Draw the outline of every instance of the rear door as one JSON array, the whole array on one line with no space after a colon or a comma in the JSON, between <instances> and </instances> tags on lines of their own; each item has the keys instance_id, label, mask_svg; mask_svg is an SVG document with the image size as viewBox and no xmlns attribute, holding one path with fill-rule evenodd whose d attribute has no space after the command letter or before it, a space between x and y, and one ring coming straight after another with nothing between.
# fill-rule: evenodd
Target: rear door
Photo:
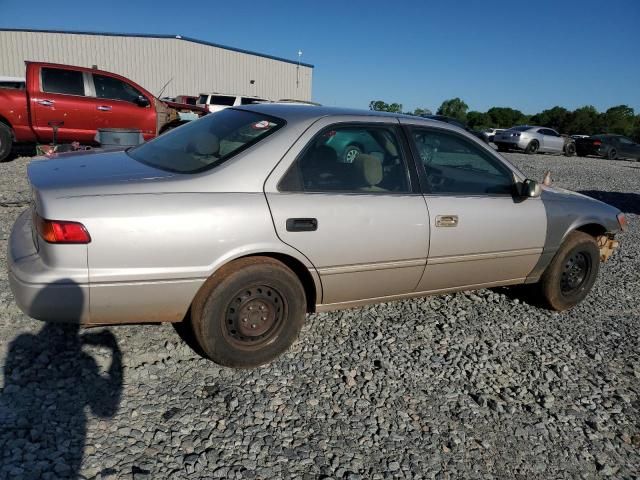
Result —
<instances>
[{"instance_id":1,"label":"rear door","mask_svg":"<svg viewBox=\"0 0 640 480\"><path fill-rule=\"evenodd\" d=\"M41 142L50 142L53 137L54 127L57 127L57 141L62 142L78 141L82 143L92 143L95 133L96 113L92 98L87 96L87 77L84 71L64 68L43 66L39 68L37 83L39 89L30 91L30 106L33 128Z\"/></svg>"},{"instance_id":2,"label":"rear door","mask_svg":"<svg viewBox=\"0 0 640 480\"><path fill-rule=\"evenodd\" d=\"M320 119L297 141L266 182L265 189L277 233L281 240L303 253L317 269L321 279L323 292L322 304L336 304L409 293L414 291L425 267L429 233L428 211L419 189L415 169L412 165L397 120L373 119L364 123L355 123L360 117L353 117L354 123L349 122L349 116L337 124L335 118ZM376 139L375 145L359 153L349 164L331 144L331 138L349 136L356 138L364 133Z\"/></svg>"},{"instance_id":3,"label":"rear door","mask_svg":"<svg viewBox=\"0 0 640 480\"><path fill-rule=\"evenodd\" d=\"M139 129L147 139L156 135L156 114L153 97L119 78L100 73L91 73L92 82L91 86L97 122L96 128L116 128Z\"/></svg>"},{"instance_id":4,"label":"rear door","mask_svg":"<svg viewBox=\"0 0 640 480\"><path fill-rule=\"evenodd\" d=\"M434 291L457 288L474 288L481 285L495 285L522 282L529 275L542 253L547 227L545 209L540 198L517 198L514 194L514 173L486 147L456 132L430 127L410 126L409 133L422 182L431 223L430 228L431 235L427 266L417 291Z\"/></svg>"}]
</instances>

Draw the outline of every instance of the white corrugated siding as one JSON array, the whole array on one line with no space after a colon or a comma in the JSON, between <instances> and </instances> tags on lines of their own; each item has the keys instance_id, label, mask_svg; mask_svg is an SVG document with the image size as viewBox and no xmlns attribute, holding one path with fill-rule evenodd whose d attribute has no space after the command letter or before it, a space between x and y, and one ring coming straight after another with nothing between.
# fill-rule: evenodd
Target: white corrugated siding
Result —
<instances>
[{"instance_id":1,"label":"white corrugated siding","mask_svg":"<svg viewBox=\"0 0 640 480\"><path fill-rule=\"evenodd\" d=\"M209 92L233 93L241 95L253 95L273 100L285 98L311 100L312 75L313 69L302 64L299 68L299 86L296 81L298 65L278 60L173 38L154 38L62 33L0 31L0 75L15 76L24 76L24 60L42 61L89 67L96 65L101 69L128 77L154 94L158 94L166 82L173 79L165 89L162 96L173 96L181 94L193 95ZM250 80L256 80L252 86Z\"/></svg>"}]
</instances>

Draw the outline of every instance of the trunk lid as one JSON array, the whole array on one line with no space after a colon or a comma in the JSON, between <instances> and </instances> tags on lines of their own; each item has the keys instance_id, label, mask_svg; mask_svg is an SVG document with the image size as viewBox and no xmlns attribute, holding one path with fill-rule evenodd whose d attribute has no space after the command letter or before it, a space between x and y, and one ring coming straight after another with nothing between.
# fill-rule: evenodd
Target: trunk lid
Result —
<instances>
[{"instance_id":1,"label":"trunk lid","mask_svg":"<svg viewBox=\"0 0 640 480\"><path fill-rule=\"evenodd\" d=\"M124 151L84 154L75 154L49 159L41 159L32 161L27 169L30 182L34 190L57 197L89 196L134 193L144 193L147 189L157 191L158 183L174 177L175 173L163 171L141 163L133 159Z\"/></svg>"}]
</instances>

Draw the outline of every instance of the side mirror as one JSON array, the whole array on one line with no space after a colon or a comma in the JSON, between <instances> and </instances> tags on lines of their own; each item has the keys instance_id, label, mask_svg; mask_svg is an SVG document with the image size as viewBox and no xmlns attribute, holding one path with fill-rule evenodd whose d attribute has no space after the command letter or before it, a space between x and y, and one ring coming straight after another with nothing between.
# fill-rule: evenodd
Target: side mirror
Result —
<instances>
[{"instance_id":1,"label":"side mirror","mask_svg":"<svg viewBox=\"0 0 640 480\"><path fill-rule=\"evenodd\" d=\"M541 196L541 188L539 184L534 180L530 179L526 179L521 185L521 196L526 197L533 198Z\"/></svg>"},{"instance_id":2,"label":"side mirror","mask_svg":"<svg viewBox=\"0 0 640 480\"><path fill-rule=\"evenodd\" d=\"M142 95L140 95L135 99L134 103L141 107L147 107L149 104L149 102L147 98Z\"/></svg>"}]
</instances>

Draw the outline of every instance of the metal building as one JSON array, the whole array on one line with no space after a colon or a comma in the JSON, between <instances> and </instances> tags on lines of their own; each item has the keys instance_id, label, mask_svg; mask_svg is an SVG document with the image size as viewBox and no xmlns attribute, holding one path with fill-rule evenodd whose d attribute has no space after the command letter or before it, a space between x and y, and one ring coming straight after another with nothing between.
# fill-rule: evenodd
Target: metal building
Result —
<instances>
[{"instance_id":1,"label":"metal building","mask_svg":"<svg viewBox=\"0 0 640 480\"><path fill-rule=\"evenodd\" d=\"M161 96L192 95L213 92L262 97L270 100L287 99L311 100L313 65L216 44L178 35L152 35L40 30L0 29L0 76L24 76L25 71L24 60L42 61L97 68L126 76L157 96L167 83Z\"/></svg>"}]
</instances>

